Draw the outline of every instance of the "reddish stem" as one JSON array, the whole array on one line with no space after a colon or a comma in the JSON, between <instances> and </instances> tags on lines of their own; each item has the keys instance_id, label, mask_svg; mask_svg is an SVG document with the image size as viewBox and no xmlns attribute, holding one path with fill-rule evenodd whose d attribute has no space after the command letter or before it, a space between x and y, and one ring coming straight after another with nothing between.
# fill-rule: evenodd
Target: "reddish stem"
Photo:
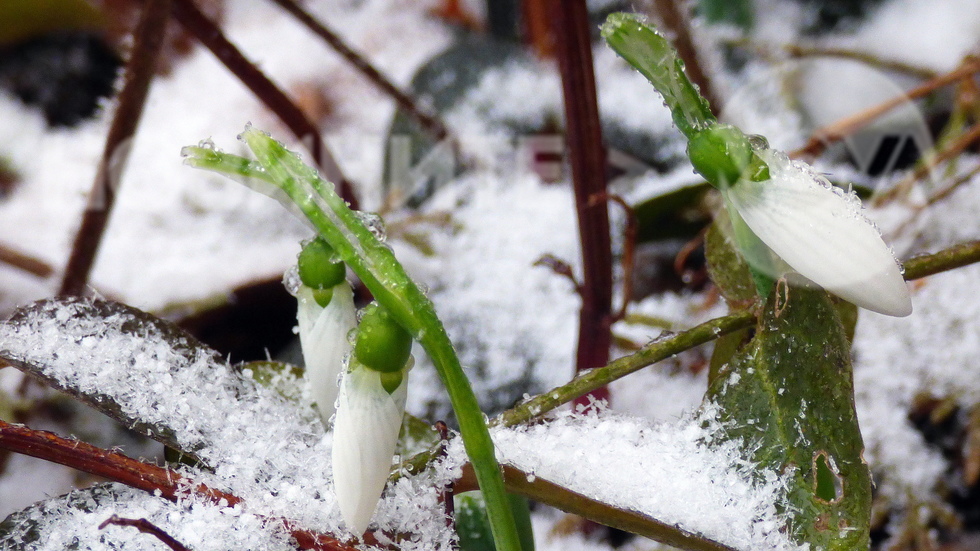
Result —
<instances>
[{"instance_id":1,"label":"reddish stem","mask_svg":"<svg viewBox=\"0 0 980 551\"><path fill-rule=\"evenodd\" d=\"M590 198L606 193L606 163L600 125L590 37L590 27L585 0L553 0L556 53L562 78L566 123L566 132L579 226L579 234L583 257L582 307L580 312L576 367L578 371L604 366L608 362L611 334L612 263L608 211L605 203L590 206ZM603 387L577 399L575 403L588 405L595 399L609 399L608 389Z\"/></svg>"},{"instance_id":2,"label":"reddish stem","mask_svg":"<svg viewBox=\"0 0 980 551\"><path fill-rule=\"evenodd\" d=\"M243 501L240 497L200 484L190 486L182 475L172 470L136 460L119 453L106 450L81 441L64 439L50 432L33 430L23 425L14 425L0 420L0 448L60 464L141 490L175 502L180 497L190 492L206 498L213 503L228 506L233 506ZM300 549L318 551L355 551L354 547L346 545L331 536L295 527L291 521L279 519L296 540ZM362 537L363 542L369 545L377 545L377 539L369 532Z\"/></svg>"},{"instance_id":3,"label":"reddish stem","mask_svg":"<svg viewBox=\"0 0 980 551\"><path fill-rule=\"evenodd\" d=\"M122 172L131 148L131 141L137 129L165 36L170 0L147 0L134 33L135 43L125 70L125 83L119 95L118 106L112 120L96 175L81 224L76 236L58 295L80 295L85 288L112 210L117 189L121 182Z\"/></svg>"},{"instance_id":4,"label":"reddish stem","mask_svg":"<svg viewBox=\"0 0 980 551\"><path fill-rule=\"evenodd\" d=\"M4 263L41 278L48 278L53 272L52 267L45 262L33 257L13 249L3 244L0 244L0 263Z\"/></svg>"},{"instance_id":5,"label":"reddish stem","mask_svg":"<svg viewBox=\"0 0 980 551\"><path fill-rule=\"evenodd\" d=\"M409 95L402 91L367 60L345 43L341 37L316 19L295 2L291 0L272 0L322 39L365 77L383 92L392 98L400 108L413 118L438 141L448 138L449 133L444 124L438 119L424 112Z\"/></svg>"},{"instance_id":6,"label":"reddish stem","mask_svg":"<svg viewBox=\"0 0 980 551\"><path fill-rule=\"evenodd\" d=\"M324 142L317 128L277 85L243 55L240 50L225 37L218 26L199 10L192 0L173 0L173 15L180 24L206 47L265 105L276 115L311 152L314 163L321 168L326 178L337 185L341 195L356 209L357 205L350 182L345 178L339 166Z\"/></svg>"},{"instance_id":7,"label":"reddish stem","mask_svg":"<svg viewBox=\"0 0 980 551\"><path fill-rule=\"evenodd\" d=\"M110 525L134 527L140 532L152 535L166 545L173 551L190 551L187 547L158 527L144 518L136 519L122 518L115 515L112 516L99 525L100 531Z\"/></svg>"}]
</instances>

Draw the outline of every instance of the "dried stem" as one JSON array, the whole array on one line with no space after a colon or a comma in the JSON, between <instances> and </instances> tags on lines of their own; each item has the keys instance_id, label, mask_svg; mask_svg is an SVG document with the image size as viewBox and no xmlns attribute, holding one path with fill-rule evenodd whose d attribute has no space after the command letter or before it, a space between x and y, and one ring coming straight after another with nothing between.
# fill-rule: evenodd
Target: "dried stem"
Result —
<instances>
[{"instance_id":1,"label":"dried stem","mask_svg":"<svg viewBox=\"0 0 980 551\"><path fill-rule=\"evenodd\" d=\"M23 271L41 278L48 278L53 272L53 268L48 264L43 261L18 251L4 244L0 244L0 263L4 263Z\"/></svg>"},{"instance_id":2,"label":"dried stem","mask_svg":"<svg viewBox=\"0 0 980 551\"><path fill-rule=\"evenodd\" d=\"M690 20L677 0L653 0L653 7L663 24L685 66L685 70L690 79L699 89L700 93L708 102L716 113L721 106L719 99L714 92L712 84L701 64L690 30Z\"/></svg>"},{"instance_id":3,"label":"dried stem","mask_svg":"<svg viewBox=\"0 0 980 551\"><path fill-rule=\"evenodd\" d=\"M593 66L587 7L584 0L555 0L553 4L557 56L561 73L567 126L566 131L579 226L579 233L583 258L582 307L580 312L576 369L580 371L605 365L608 361L611 337L612 264L608 210L605 204L589 206L590 198L606 193L606 166L600 126ZM608 389L595 387L592 396L597 399L608 399ZM589 403L586 396L583 403Z\"/></svg>"},{"instance_id":4,"label":"dried stem","mask_svg":"<svg viewBox=\"0 0 980 551\"><path fill-rule=\"evenodd\" d=\"M242 499L234 495L214 489L202 484L193 485L177 472L133 459L122 454L102 449L81 441L64 439L50 432L33 430L23 425L14 425L0 420L0 448L60 464L91 474L130 486L173 501L190 493L207 498L212 503L231 506L241 503ZM291 521L281 520L303 550L336 551L354 551L353 547L346 545L327 535L293 527ZM378 540L365 533L364 543L375 544Z\"/></svg>"},{"instance_id":5,"label":"dried stem","mask_svg":"<svg viewBox=\"0 0 980 551\"><path fill-rule=\"evenodd\" d=\"M432 115L425 112L416 104L413 98L401 90L359 53L346 44L341 37L313 17L293 0L272 0L320 37L332 48L384 93L391 97L398 105L437 141L450 137L450 133L442 121Z\"/></svg>"},{"instance_id":6,"label":"dried stem","mask_svg":"<svg viewBox=\"0 0 980 551\"><path fill-rule=\"evenodd\" d=\"M814 57L829 57L853 60L873 67L905 74L925 80L937 77L935 70L890 59L885 59L871 53L845 48L828 47L813 45L788 44L780 45L770 45L746 39L738 39L723 42L727 45L751 50L762 57L770 60L783 57L781 54L773 54L774 49L795 58Z\"/></svg>"},{"instance_id":7,"label":"dried stem","mask_svg":"<svg viewBox=\"0 0 980 551\"><path fill-rule=\"evenodd\" d=\"M140 532L152 535L166 545L173 551L190 551L187 547L158 527L144 518L136 519L122 518L115 515L113 515L98 526L100 530L104 529L110 525L134 527Z\"/></svg>"},{"instance_id":8,"label":"dried stem","mask_svg":"<svg viewBox=\"0 0 980 551\"><path fill-rule=\"evenodd\" d=\"M635 262L635 251L638 232L638 220L632 206L624 199L618 195L608 193L592 196L589 202L589 207L594 206L602 202L611 202L617 204L625 213L625 226L623 232L623 252L621 260L621 266L623 273L622 301L619 310L613 317L614 322L624 319L629 305L632 300L633 288L633 281Z\"/></svg>"},{"instance_id":9,"label":"dried stem","mask_svg":"<svg viewBox=\"0 0 980 551\"><path fill-rule=\"evenodd\" d=\"M311 152L313 161L323 172L326 179L337 185L341 196L356 209L357 204L351 183L346 179L316 127L276 84L242 54L240 50L225 37L218 26L199 10L192 0L173 0L173 15L182 26L206 47L267 107L276 115Z\"/></svg>"},{"instance_id":10,"label":"dried stem","mask_svg":"<svg viewBox=\"0 0 980 551\"><path fill-rule=\"evenodd\" d=\"M944 86L970 77L980 70L980 58L968 58L955 70L935 78L909 91L883 103L840 120L832 124L816 130L808 141L803 147L792 152L790 156L795 158L806 157L815 157L824 151L828 145L837 142L859 130L889 111L914 99L927 95Z\"/></svg>"},{"instance_id":11,"label":"dried stem","mask_svg":"<svg viewBox=\"0 0 980 551\"><path fill-rule=\"evenodd\" d=\"M96 175L81 224L74 241L58 295L80 295L84 291L114 204L115 195L120 184L123 170L131 149L131 142L139 123L164 39L170 6L170 0L147 0L144 4L139 22L133 33L135 40L132 52L125 69L125 83L119 95L118 106L112 120Z\"/></svg>"},{"instance_id":12,"label":"dried stem","mask_svg":"<svg viewBox=\"0 0 980 551\"><path fill-rule=\"evenodd\" d=\"M941 152L924 160L913 172L885 193L874 198L874 205L880 205L899 197L906 196L915 183L928 175L937 166L960 155L965 149L980 140L980 123L978 123L951 142L946 145Z\"/></svg>"}]
</instances>

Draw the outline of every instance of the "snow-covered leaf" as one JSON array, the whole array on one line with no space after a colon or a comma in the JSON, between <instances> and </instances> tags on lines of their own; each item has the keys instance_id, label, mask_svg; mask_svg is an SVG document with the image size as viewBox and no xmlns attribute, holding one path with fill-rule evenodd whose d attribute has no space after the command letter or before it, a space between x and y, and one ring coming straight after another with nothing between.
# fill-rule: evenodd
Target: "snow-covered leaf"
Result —
<instances>
[{"instance_id":1,"label":"snow-covered leaf","mask_svg":"<svg viewBox=\"0 0 980 551\"><path fill-rule=\"evenodd\" d=\"M232 370L215 351L172 324L137 309L112 301L64 298L40 301L17 310L0 328L0 357L16 367L89 404L126 425L169 446L192 455L215 440L216 427L194 422L193 418L203 416L210 407L223 401L231 405L255 386ZM197 389L197 401L187 396L173 395L178 382Z\"/></svg>"}]
</instances>

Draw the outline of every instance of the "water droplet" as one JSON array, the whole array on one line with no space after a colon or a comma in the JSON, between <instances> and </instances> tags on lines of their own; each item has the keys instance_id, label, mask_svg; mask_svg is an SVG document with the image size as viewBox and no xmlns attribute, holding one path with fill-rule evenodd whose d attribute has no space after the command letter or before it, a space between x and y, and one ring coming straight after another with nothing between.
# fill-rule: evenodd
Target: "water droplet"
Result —
<instances>
[{"instance_id":1,"label":"water droplet","mask_svg":"<svg viewBox=\"0 0 980 551\"><path fill-rule=\"evenodd\" d=\"M383 243L386 239L385 225L383 219L378 215L373 213L359 212L355 212L360 222L366 226L377 239Z\"/></svg>"},{"instance_id":2,"label":"water droplet","mask_svg":"<svg viewBox=\"0 0 980 551\"><path fill-rule=\"evenodd\" d=\"M764 136L752 134L747 136L747 138L751 146L755 150L765 150L770 148L769 142Z\"/></svg>"},{"instance_id":3,"label":"water droplet","mask_svg":"<svg viewBox=\"0 0 980 551\"><path fill-rule=\"evenodd\" d=\"M297 265L293 265L284 273L283 280L283 284L289 294L297 298L301 283Z\"/></svg>"},{"instance_id":4,"label":"water droplet","mask_svg":"<svg viewBox=\"0 0 980 551\"><path fill-rule=\"evenodd\" d=\"M198 143L198 147L209 150L216 150L216 147L213 141L209 138L202 140Z\"/></svg>"}]
</instances>

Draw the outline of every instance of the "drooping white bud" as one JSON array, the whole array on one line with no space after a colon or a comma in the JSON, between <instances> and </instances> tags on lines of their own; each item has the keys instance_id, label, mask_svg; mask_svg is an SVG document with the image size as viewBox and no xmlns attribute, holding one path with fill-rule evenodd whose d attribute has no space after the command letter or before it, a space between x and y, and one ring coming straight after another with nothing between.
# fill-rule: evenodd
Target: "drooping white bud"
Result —
<instances>
[{"instance_id":1,"label":"drooping white bud","mask_svg":"<svg viewBox=\"0 0 980 551\"><path fill-rule=\"evenodd\" d=\"M340 510L350 532L359 536L364 533L373 515L389 474L401 424L407 395L407 381L412 359L402 372L382 373L361 365L352 357L349 371L343 376L334 427L332 456L334 486ZM381 378L397 376L402 378L393 385L388 383L391 392L385 389Z\"/></svg>"},{"instance_id":2,"label":"drooping white bud","mask_svg":"<svg viewBox=\"0 0 980 551\"><path fill-rule=\"evenodd\" d=\"M306 376L311 389L312 397L325 425L334 413L339 390L338 380L344 368L344 360L351 350L348 334L356 325L356 311L353 301L353 293L347 281L332 287L332 297L326 307L320 306L315 299L313 289L301 284L297 291L299 335L304 358Z\"/></svg>"},{"instance_id":3,"label":"drooping white bud","mask_svg":"<svg viewBox=\"0 0 980 551\"><path fill-rule=\"evenodd\" d=\"M752 232L795 271L834 294L859 306L881 313L894 316L908 316L912 311L911 298L897 261L874 225L862 213L860 202L855 196L843 192L803 163L790 161L783 153L771 149L756 152L769 166L771 179L760 182L743 179L723 191L727 206L734 209Z\"/></svg>"}]
</instances>

